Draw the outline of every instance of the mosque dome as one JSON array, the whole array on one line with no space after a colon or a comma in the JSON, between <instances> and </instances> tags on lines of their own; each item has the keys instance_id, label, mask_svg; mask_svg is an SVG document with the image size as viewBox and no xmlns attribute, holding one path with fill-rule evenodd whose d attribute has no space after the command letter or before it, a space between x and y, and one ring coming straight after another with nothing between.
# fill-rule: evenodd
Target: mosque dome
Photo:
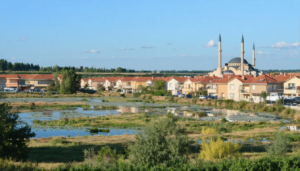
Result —
<instances>
[{"instance_id":1,"label":"mosque dome","mask_svg":"<svg viewBox=\"0 0 300 171\"><path fill-rule=\"evenodd\" d=\"M233 74L235 73L231 70L227 70L223 71L223 74Z\"/></svg>"},{"instance_id":2,"label":"mosque dome","mask_svg":"<svg viewBox=\"0 0 300 171\"><path fill-rule=\"evenodd\" d=\"M227 63L241 63L241 58L240 57L237 57L232 59ZM244 64L248 64L247 60L244 59Z\"/></svg>"}]
</instances>

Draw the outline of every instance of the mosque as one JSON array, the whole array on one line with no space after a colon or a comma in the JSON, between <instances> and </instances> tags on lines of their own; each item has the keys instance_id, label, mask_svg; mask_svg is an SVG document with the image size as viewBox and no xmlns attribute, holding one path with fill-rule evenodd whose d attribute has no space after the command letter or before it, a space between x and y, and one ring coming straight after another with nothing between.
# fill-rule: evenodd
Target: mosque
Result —
<instances>
[{"instance_id":1,"label":"mosque","mask_svg":"<svg viewBox=\"0 0 300 171\"><path fill-rule=\"evenodd\" d=\"M245 54L244 47L244 38L242 34L241 49L241 57L237 57L232 59L227 63L225 63L225 65L222 69L221 62L221 51L222 53L221 44L221 35L219 35L219 40L218 47L219 45L218 54L218 68L215 70L207 74L211 76L213 76L214 75L222 78L223 74L227 74L242 75L242 76L247 75L251 75L255 77L264 74L263 72L256 69L255 64L255 47L253 43L252 58L252 65L246 60L244 58L244 52Z\"/></svg>"}]
</instances>

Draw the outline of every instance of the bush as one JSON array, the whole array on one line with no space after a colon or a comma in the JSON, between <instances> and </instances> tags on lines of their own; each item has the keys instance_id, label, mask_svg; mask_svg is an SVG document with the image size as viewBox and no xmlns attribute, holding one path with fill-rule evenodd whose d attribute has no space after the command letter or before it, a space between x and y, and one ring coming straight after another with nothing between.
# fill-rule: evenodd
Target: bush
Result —
<instances>
[{"instance_id":1,"label":"bush","mask_svg":"<svg viewBox=\"0 0 300 171\"><path fill-rule=\"evenodd\" d=\"M30 105L30 109L32 110L35 109L35 103L32 102Z\"/></svg>"},{"instance_id":2,"label":"bush","mask_svg":"<svg viewBox=\"0 0 300 171\"><path fill-rule=\"evenodd\" d=\"M103 147L101 147L101 149L98 153L96 157L98 161L101 161L105 160L110 161L108 162L116 161L119 157L116 152L116 148L115 150L113 150L107 146Z\"/></svg>"},{"instance_id":3,"label":"bush","mask_svg":"<svg viewBox=\"0 0 300 171\"><path fill-rule=\"evenodd\" d=\"M167 94L168 93L164 90L155 90L153 93L154 96L163 96Z\"/></svg>"},{"instance_id":4,"label":"bush","mask_svg":"<svg viewBox=\"0 0 300 171\"><path fill-rule=\"evenodd\" d=\"M121 94L120 93L120 97L125 97L125 93Z\"/></svg>"},{"instance_id":5,"label":"bush","mask_svg":"<svg viewBox=\"0 0 300 171\"><path fill-rule=\"evenodd\" d=\"M227 157L237 156L238 155L238 151L240 150L242 146L237 143L228 142L224 142L221 138L218 138L215 142L212 138L208 144L205 140L202 140L201 145L202 149L198 157L200 159L210 160L213 159L219 159Z\"/></svg>"},{"instance_id":6,"label":"bush","mask_svg":"<svg viewBox=\"0 0 300 171\"><path fill-rule=\"evenodd\" d=\"M172 96L169 98L169 102L174 102L174 96Z\"/></svg>"},{"instance_id":7,"label":"bush","mask_svg":"<svg viewBox=\"0 0 300 171\"><path fill-rule=\"evenodd\" d=\"M218 132L216 129L212 128L205 128L207 129L203 128L202 129L202 134L217 134Z\"/></svg>"},{"instance_id":8,"label":"bush","mask_svg":"<svg viewBox=\"0 0 300 171\"><path fill-rule=\"evenodd\" d=\"M141 97L139 96L143 93L136 92L138 93L134 93L133 96L135 98Z\"/></svg>"},{"instance_id":9,"label":"bush","mask_svg":"<svg viewBox=\"0 0 300 171\"><path fill-rule=\"evenodd\" d=\"M271 145L268 145L265 147L268 154L268 155L273 156L281 156L285 155L288 149L289 143L288 139L287 141L287 136L282 132L275 134L275 139Z\"/></svg>"},{"instance_id":10,"label":"bush","mask_svg":"<svg viewBox=\"0 0 300 171\"><path fill-rule=\"evenodd\" d=\"M193 104L196 104L198 99L197 98L193 98L192 101Z\"/></svg>"},{"instance_id":11,"label":"bush","mask_svg":"<svg viewBox=\"0 0 300 171\"><path fill-rule=\"evenodd\" d=\"M222 122L227 122L226 118L222 118L221 121Z\"/></svg>"},{"instance_id":12,"label":"bush","mask_svg":"<svg viewBox=\"0 0 300 171\"><path fill-rule=\"evenodd\" d=\"M176 124L177 118L171 114L167 114L165 118L161 118L160 120L154 121L145 128L144 131L139 132L136 136L136 142L129 145L128 149L130 154L129 158L133 163L138 164L152 166L160 164L164 164L166 166L185 164L188 160L188 154L190 142L184 128Z\"/></svg>"},{"instance_id":13,"label":"bush","mask_svg":"<svg viewBox=\"0 0 300 171\"><path fill-rule=\"evenodd\" d=\"M18 122L19 115L16 113L12 113L11 111L12 107L7 103L3 103L1 104L0 105L0 158L10 158L8 157L19 159L23 159L27 157L28 155L28 148L26 143L28 142L30 138L35 136L35 132L31 132L31 128L28 125L22 126L17 125L23 122Z\"/></svg>"},{"instance_id":14,"label":"bush","mask_svg":"<svg viewBox=\"0 0 300 171\"><path fill-rule=\"evenodd\" d=\"M152 96L151 95L147 97L147 100L151 101L152 100Z\"/></svg>"},{"instance_id":15,"label":"bush","mask_svg":"<svg viewBox=\"0 0 300 171\"><path fill-rule=\"evenodd\" d=\"M248 102L247 102L243 100L241 101L240 102L240 109L244 109L246 106Z\"/></svg>"},{"instance_id":16,"label":"bush","mask_svg":"<svg viewBox=\"0 0 300 171\"><path fill-rule=\"evenodd\" d=\"M121 89L119 89L115 92L121 92Z\"/></svg>"}]
</instances>

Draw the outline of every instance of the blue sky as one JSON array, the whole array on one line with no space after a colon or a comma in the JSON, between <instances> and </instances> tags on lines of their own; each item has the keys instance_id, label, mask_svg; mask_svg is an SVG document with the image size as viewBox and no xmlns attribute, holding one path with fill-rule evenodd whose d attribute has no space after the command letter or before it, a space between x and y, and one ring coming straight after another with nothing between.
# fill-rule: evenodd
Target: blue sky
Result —
<instances>
[{"instance_id":1,"label":"blue sky","mask_svg":"<svg viewBox=\"0 0 300 171\"><path fill-rule=\"evenodd\" d=\"M217 67L218 58L217 46L219 32L222 36L222 65L240 54L240 45L242 32L245 39L245 58L251 63L253 41L256 46L256 66L260 69L300 69L300 0L294 0L285 1L279 0L257 0L247 1L235 0L194 1L170 0L145 0L141 1L135 0L53 0L49 1L43 0L0 0L0 57L13 62L21 62L39 64L43 66L81 66L113 68L122 67L139 70L145 69L154 70L211 70Z\"/></svg>"}]
</instances>

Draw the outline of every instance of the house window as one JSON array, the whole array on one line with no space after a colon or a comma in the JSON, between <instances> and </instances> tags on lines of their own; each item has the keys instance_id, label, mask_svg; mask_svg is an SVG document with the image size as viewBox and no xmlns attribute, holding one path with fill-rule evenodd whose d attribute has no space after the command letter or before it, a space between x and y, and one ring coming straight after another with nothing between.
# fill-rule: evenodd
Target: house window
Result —
<instances>
[{"instance_id":1,"label":"house window","mask_svg":"<svg viewBox=\"0 0 300 171\"><path fill-rule=\"evenodd\" d=\"M223 92L221 96L224 98L225 96L225 94Z\"/></svg>"},{"instance_id":2,"label":"house window","mask_svg":"<svg viewBox=\"0 0 300 171\"><path fill-rule=\"evenodd\" d=\"M255 89L255 85L254 84L252 88L253 88L254 91Z\"/></svg>"},{"instance_id":3,"label":"house window","mask_svg":"<svg viewBox=\"0 0 300 171\"><path fill-rule=\"evenodd\" d=\"M230 89L234 89L234 84L231 84L230 87Z\"/></svg>"},{"instance_id":4,"label":"house window","mask_svg":"<svg viewBox=\"0 0 300 171\"><path fill-rule=\"evenodd\" d=\"M190 88L190 84L188 84L188 88Z\"/></svg>"},{"instance_id":5,"label":"house window","mask_svg":"<svg viewBox=\"0 0 300 171\"><path fill-rule=\"evenodd\" d=\"M169 83L169 87L171 88L172 87L172 83Z\"/></svg>"},{"instance_id":6,"label":"house window","mask_svg":"<svg viewBox=\"0 0 300 171\"><path fill-rule=\"evenodd\" d=\"M38 84L48 84L48 81L38 81Z\"/></svg>"},{"instance_id":7,"label":"house window","mask_svg":"<svg viewBox=\"0 0 300 171\"><path fill-rule=\"evenodd\" d=\"M230 98L233 99L234 99L234 93L230 93Z\"/></svg>"},{"instance_id":8,"label":"house window","mask_svg":"<svg viewBox=\"0 0 300 171\"><path fill-rule=\"evenodd\" d=\"M289 89L295 89L295 84L293 83L289 83L288 85Z\"/></svg>"},{"instance_id":9,"label":"house window","mask_svg":"<svg viewBox=\"0 0 300 171\"><path fill-rule=\"evenodd\" d=\"M25 80L19 80L19 85L25 85Z\"/></svg>"}]
</instances>

